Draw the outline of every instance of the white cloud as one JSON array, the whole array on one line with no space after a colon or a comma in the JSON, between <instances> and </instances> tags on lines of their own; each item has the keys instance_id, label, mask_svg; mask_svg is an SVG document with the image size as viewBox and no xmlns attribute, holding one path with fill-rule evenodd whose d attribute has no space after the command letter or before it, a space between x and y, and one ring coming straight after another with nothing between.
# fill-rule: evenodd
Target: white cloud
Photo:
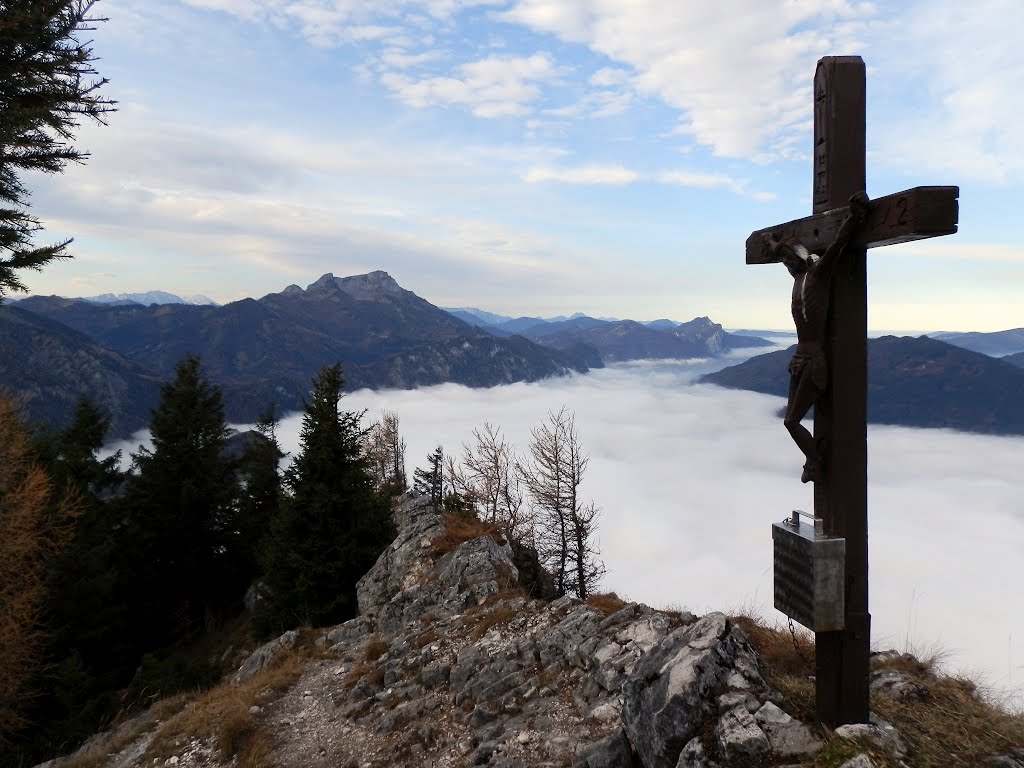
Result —
<instances>
[{"instance_id":1,"label":"white cloud","mask_svg":"<svg viewBox=\"0 0 1024 768\"><path fill-rule=\"evenodd\" d=\"M703 189L710 189L724 187L738 193L742 191L743 184L734 179L723 174L713 173L698 173L682 171L669 171L659 174L658 179L664 183Z\"/></svg>"},{"instance_id":2,"label":"white cloud","mask_svg":"<svg viewBox=\"0 0 1024 768\"><path fill-rule=\"evenodd\" d=\"M625 85L629 82L631 75L625 70L615 68L605 67L595 72L588 80L591 85L602 87L620 86Z\"/></svg>"},{"instance_id":3,"label":"white cloud","mask_svg":"<svg viewBox=\"0 0 1024 768\"><path fill-rule=\"evenodd\" d=\"M550 182L550 181L575 184L620 185L633 183L641 179L640 174L618 165L610 165L604 166L592 165L578 168L566 169L538 168L532 169L525 175L524 180L530 183Z\"/></svg>"},{"instance_id":4,"label":"white cloud","mask_svg":"<svg viewBox=\"0 0 1024 768\"><path fill-rule=\"evenodd\" d=\"M902 16L914 22L901 24L898 18L885 28L875 65L887 73L887 79L869 84L879 92L881 108L872 113L876 123L872 141L890 162L908 174L937 173L949 174L953 183L973 178L989 184L1019 184L1024 178L1024 135L1019 128L1024 109L1024 46L1007 25L1021 10L1013 0L982 0L970 3L951 3L937 13L933 4L919 1L902 6ZM914 104L906 104L911 93Z\"/></svg>"},{"instance_id":5,"label":"white cloud","mask_svg":"<svg viewBox=\"0 0 1024 768\"><path fill-rule=\"evenodd\" d=\"M737 179L724 174L675 170L646 175L626 168L621 165L585 165L577 168L562 168L540 167L530 169L524 176L524 180L529 183L556 182L570 184L625 185L645 181L654 181L659 183L697 189L725 189L737 195L747 195L760 201L770 201L776 197L769 193L747 193L747 180Z\"/></svg>"},{"instance_id":6,"label":"white cloud","mask_svg":"<svg viewBox=\"0 0 1024 768\"><path fill-rule=\"evenodd\" d=\"M385 71L381 76L380 81L408 105L420 108L432 106L461 105L470 107L475 116L489 118L524 115L532 111L531 104L541 95L539 84L554 76L557 70L549 56L538 53L527 57L495 56L463 64L457 69L458 77L441 76L417 78Z\"/></svg>"},{"instance_id":7,"label":"white cloud","mask_svg":"<svg viewBox=\"0 0 1024 768\"><path fill-rule=\"evenodd\" d=\"M381 63L387 67L394 69L406 69L414 67L437 60L442 57L442 53L436 50L417 53L408 53L401 49L390 49L383 52L380 56Z\"/></svg>"},{"instance_id":8,"label":"white cloud","mask_svg":"<svg viewBox=\"0 0 1024 768\"><path fill-rule=\"evenodd\" d=\"M605 0L520 0L501 18L581 45L635 72L633 86L680 110L682 129L719 155L747 157L789 155L790 132L801 129L810 108L810 78L816 58L853 43L854 22L871 17L875 12L873 4L852 2L754 3L741 0L678 2L674 0L641 0L627 4Z\"/></svg>"}]
</instances>

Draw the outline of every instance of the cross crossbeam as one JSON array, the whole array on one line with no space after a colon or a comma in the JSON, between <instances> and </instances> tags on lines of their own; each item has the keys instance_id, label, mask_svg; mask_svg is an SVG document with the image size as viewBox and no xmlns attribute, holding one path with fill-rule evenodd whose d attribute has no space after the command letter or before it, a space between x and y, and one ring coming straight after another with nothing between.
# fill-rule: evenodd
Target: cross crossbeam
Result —
<instances>
[{"instance_id":1,"label":"cross crossbeam","mask_svg":"<svg viewBox=\"0 0 1024 768\"><path fill-rule=\"evenodd\" d=\"M850 242L850 248L872 248L957 233L959 188L955 186L936 186L932 187L917 187L873 200L870 204L867 221ZM768 238L793 241L801 244L813 253L820 253L835 239L841 224L850 211L845 206L757 231L749 236L746 242L746 264L776 263L781 259L769 248Z\"/></svg>"}]
</instances>

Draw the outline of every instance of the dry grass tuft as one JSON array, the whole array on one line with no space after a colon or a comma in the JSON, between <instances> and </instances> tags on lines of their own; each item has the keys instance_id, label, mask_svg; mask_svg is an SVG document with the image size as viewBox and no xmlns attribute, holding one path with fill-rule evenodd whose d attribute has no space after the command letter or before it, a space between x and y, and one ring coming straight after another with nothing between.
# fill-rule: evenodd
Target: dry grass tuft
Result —
<instances>
[{"instance_id":1,"label":"dry grass tuft","mask_svg":"<svg viewBox=\"0 0 1024 768\"><path fill-rule=\"evenodd\" d=\"M928 700L923 703L902 702L876 696L872 702L873 709L897 727L913 747L913 765L925 768L943 768L947 766L976 766L986 757L1024 748L1024 715L1008 713L988 703L979 695L976 685L968 680L955 677L935 677L931 672L924 674L907 673L929 691Z\"/></svg>"},{"instance_id":2,"label":"dry grass tuft","mask_svg":"<svg viewBox=\"0 0 1024 768\"><path fill-rule=\"evenodd\" d=\"M603 615L608 616L620 610L629 604L622 599L614 592L608 593L594 594L587 598L586 602L588 606L594 609Z\"/></svg>"},{"instance_id":3,"label":"dry grass tuft","mask_svg":"<svg viewBox=\"0 0 1024 768\"><path fill-rule=\"evenodd\" d=\"M730 617L730 621L745 633L763 661L776 673L788 675L810 676L814 674L814 656L815 652L813 635L801 627L795 627L795 634L790 632L789 628L777 624L771 625L761 618L742 615Z\"/></svg>"},{"instance_id":4,"label":"dry grass tuft","mask_svg":"<svg viewBox=\"0 0 1024 768\"><path fill-rule=\"evenodd\" d=\"M894 652L873 656L871 664L872 670L888 669L905 673L913 677L930 676L934 675L937 668L949 655L948 651L941 649L932 649L926 654L906 653L898 654Z\"/></svg>"},{"instance_id":5,"label":"dry grass tuft","mask_svg":"<svg viewBox=\"0 0 1024 768\"><path fill-rule=\"evenodd\" d=\"M375 661L388 652L389 646L388 642L378 637L370 637L367 641L364 647L363 654L363 660L367 662L371 662Z\"/></svg>"},{"instance_id":6,"label":"dry grass tuft","mask_svg":"<svg viewBox=\"0 0 1024 768\"><path fill-rule=\"evenodd\" d=\"M909 654L883 656L875 660L875 669L896 669L927 690L928 694L924 702L902 702L883 696L872 696L871 710L896 727L911 746L911 754L905 763L916 768L971 768L980 764L984 758L1024 748L1024 715L1009 713L986 701L973 682L960 678L942 676L936 672L936 665L942 656L942 651L932 651L926 659L918 659ZM749 636L752 645L766 664L763 674L768 685L784 694L787 713L809 722L814 722L814 637L806 630L798 629L795 643L787 627L768 625L763 619L746 616L735 616L729 619ZM893 757L866 743L852 742L831 738L813 764L817 768L835 768L860 752L867 753L879 768L896 768L901 764Z\"/></svg>"},{"instance_id":7,"label":"dry grass tuft","mask_svg":"<svg viewBox=\"0 0 1024 768\"><path fill-rule=\"evenodd\" d=\"M730 621L744 632L766 667L762 672L768 685L783 694L787 712L798 719L813 722L815 717L814 650L813 635L801 628L796 628L795 639L787 627L770 624L762 618L748 615L730 616Z\"/></svg>"},{"instance_id":8,"label":"dry grass tuft","mask_svg":"<svg viewBox=\"0 0 1024 768\"><path fill-rule=\"evenodd\" d=\"M198 696L193 704L170 719L158 730L143 756L143 761L164 760L175 754L184 743L193 739L216 739L221 759L226 761L237 755L244 756L251 768L264 768L268 765L270 746L259 732L250 709L254 706L263 706L289 688L301 674L303 665L303 653L294 649L275 656L266 667L250 678L238 684L224 683Z\"/></svg>"},{"instance_id":9,"label":"dry grass tuft","mask_svg":"<svg viewBox=\"0 0 1024 768\"><path fill-rule=\"evenodd\" d=\"M447 514L443 517L445 533L434 539L431 546L431 554L435 559L439 559L444 555L452 551L463 543L484 536L490 537L500 544L505 540L500 527L496 524L481 521L474 516Z\"/></svg>"},{"instance_id":10,"label":"dry grass tuft","mask_svg":"<svg viewBox=\"0 0 1024 768\"><path fill-rule=\"evenodd\" d=\"M475 623L469 633L473 640L477 640L483 637L491 628L507 622L516 616L517 612L512 606L506 605L500 605L492 610L478 614Z\"/></svg>"},{"instance_id":11,"label":"dry grass tuft","mask_svg":"<svg viewBox=\"0 0 1024 768\"><path fill-rule=\"evenodd\" d=\"M435 642L439 637L437 631L432 628L420 634L412 641L415 648L420 649Z\"/></svg>"}]
</instances>

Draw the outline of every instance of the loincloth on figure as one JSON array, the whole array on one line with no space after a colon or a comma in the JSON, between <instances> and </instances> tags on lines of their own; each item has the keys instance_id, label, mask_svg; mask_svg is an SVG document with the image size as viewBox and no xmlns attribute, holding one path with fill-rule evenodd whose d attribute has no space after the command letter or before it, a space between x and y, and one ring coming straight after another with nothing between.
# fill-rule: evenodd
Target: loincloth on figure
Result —
<instances>
[{"instance_id":1,"label":"loincloth on figure","mask_svg":"<svg viewBox=\"0 0 1024 768\"><path fill-rule=\"evenodd\" d=\"M824 392L828 382L828 367L827 360L823 351L819 350L814 352L797 351L789 363L788 373L796 380L800 380L809 365L811 381L817 390Z\"/></svg>"}]
</instances>

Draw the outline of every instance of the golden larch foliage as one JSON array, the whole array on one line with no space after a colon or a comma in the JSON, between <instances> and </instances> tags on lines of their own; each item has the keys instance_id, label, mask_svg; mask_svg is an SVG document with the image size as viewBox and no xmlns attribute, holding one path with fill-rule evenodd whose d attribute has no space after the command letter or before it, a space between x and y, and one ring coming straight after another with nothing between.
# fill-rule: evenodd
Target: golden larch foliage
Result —
<instances>
[{"instance_id":1,"label":"golden larch foliage","mask_svg":"<svg viewBox=\"0 0 1024 768\"><path fill-rule=\"evenodd\" d=\"M32 695L32 684L40 668L45 639L42 617L46 595L46 577L52 561L69 539L73 520L79 510L73 493L65 493L57 500L51 479L33 458L30 431L20 416L17 404L11 397L0 397L0 745L25 723L18 711Z\"/></svg>"}]
</instances>

